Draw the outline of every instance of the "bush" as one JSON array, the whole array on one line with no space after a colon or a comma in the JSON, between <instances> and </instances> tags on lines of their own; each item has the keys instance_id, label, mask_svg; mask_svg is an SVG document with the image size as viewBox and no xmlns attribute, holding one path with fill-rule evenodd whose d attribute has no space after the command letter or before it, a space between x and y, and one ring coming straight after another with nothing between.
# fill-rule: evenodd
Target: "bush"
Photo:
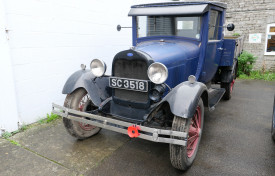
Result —
<instances>
[{"instance_id":1,"label":"bush","mask_svg":"<svg viewBox=\"0 0 275 176\"><path fill-rule=\"evenodd\" d=\"M243 75L247 75L249 76L252 70L253 66L254 62L255 64L256 58L253 54L252 54L246 51L245 51L239 56L238 61L238 75L236 76Z\"/></svg>"},{"instance_id":2,"label":"bush","mask_svg":"<svg viewBox=\"0 0 275 176\"><path fill-rule=\"evenodd\" d=\"M235 33L234 32L233 36L237 37L241 35L239 33Z\"/></svg>"}]
</instances>

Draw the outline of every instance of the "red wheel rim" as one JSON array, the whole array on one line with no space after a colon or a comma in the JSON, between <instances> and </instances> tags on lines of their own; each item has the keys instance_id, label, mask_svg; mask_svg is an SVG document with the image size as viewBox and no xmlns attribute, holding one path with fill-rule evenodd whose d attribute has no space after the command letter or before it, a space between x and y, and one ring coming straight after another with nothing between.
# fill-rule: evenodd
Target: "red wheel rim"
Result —
<instances>
[{"instance_id":1,"label":"red wheel rim","mask_svg":"<svg viewBox=\"0 0 275 176\"><path fill-rule=\"evenodd\" d=\"M235 81L234 78L230 85L230 93L232 93Z\"/></svg>"},{"instance_id":2,"label":"red wheel rim","mask_svg":"<svg viewBox=\"0 0 275 176\"><path fill-rule=\"evenodd\" d=\"M194 154L195 151L198 146L198 142L201 134L201 108L198 106L194 115L191 121L191 123L189 129L189 135L187 143L187 154L188 158L191 158Z\"/></svg>"},{"instance_id":3,"label":"red wheel rim","mask_svg":"<svg viewBox=\"0 0 275 176\"><path fill-rule=\"evenodd\" d=\"M83 111L84 112L86 111L88 106L87 106L90 100L88 94L82 98L79 104L79 111ZM96 128L95 126L88 124L80 122L78 122L78 123L80 127L81 128L86 131L90 131L94 129L95 128Z\"/></svg>"}]
</instances>

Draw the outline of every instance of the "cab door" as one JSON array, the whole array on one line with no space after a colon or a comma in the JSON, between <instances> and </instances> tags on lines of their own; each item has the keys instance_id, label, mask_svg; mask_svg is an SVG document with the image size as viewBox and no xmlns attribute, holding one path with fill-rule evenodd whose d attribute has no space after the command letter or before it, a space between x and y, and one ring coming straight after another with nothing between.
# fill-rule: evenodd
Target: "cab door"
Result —
<instances>
[{"instance_id":1,"label":"cab door","mask_svg":"<svg viewBox=\"0 0 275 176\"><path fill-rule=\"evenodd\" d=\"M212 9L209 13L209 24L208 37L208 41L206 50L205 57L204 65L202 75L202 80L205 84L206 83L210 82L215 75L219 65L221 58L223 50L223 26L222 28L223 22L223 15L222 11Z\"/></svg>"}]
</instances>

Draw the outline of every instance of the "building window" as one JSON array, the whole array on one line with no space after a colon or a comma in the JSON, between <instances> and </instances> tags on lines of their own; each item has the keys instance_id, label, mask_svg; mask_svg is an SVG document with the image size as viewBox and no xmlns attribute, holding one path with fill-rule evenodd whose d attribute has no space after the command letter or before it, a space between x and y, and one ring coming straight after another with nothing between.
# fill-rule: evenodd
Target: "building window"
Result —
<instances>
[{"instance_id":1,"label":"building window","mask_svg":"<svg viewBox=\"0 0 275 176\"><path fill-rule=\"evenodd\" d=\"M268 25L267 26L266 40L265 55L275 55L275 24L270 24Z\"/></svg>"}]
</instances>

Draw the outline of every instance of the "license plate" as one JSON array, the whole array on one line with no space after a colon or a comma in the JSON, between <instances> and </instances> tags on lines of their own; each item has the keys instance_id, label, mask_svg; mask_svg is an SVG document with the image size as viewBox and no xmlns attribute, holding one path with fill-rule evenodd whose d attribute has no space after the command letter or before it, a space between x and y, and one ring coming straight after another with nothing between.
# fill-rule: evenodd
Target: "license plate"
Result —
<instances>
[{"instance_id":1,"label":"license plate","mask_svg":"<svg viewBox=\"0 0 275 176\"><path fill-rule=\"evenodd\" d=\"M131 90L135 91L148 92L148 81L143 80L131 79L126 78L110 77L109 79L109 83L110 87L115 88L122 89Z\"/></svg>"}]
</instances>

